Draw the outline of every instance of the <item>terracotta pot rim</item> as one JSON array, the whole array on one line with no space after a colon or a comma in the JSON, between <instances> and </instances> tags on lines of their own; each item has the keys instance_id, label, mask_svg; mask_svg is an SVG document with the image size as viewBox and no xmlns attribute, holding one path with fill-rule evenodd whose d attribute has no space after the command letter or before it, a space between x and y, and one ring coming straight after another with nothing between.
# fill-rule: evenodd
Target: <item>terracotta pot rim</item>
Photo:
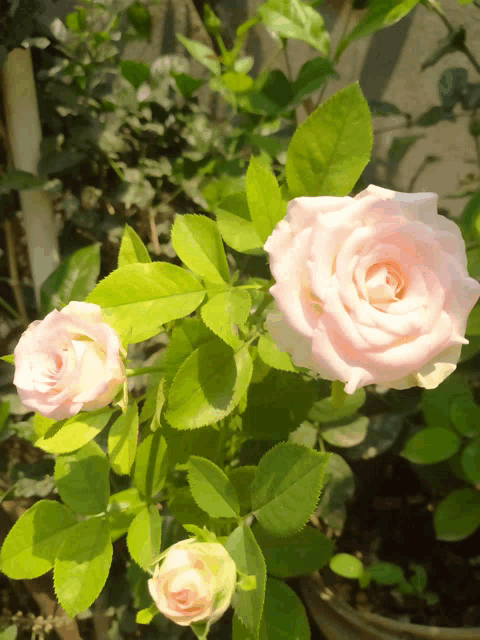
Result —
<instances>
[{"instance_id":1,"label":"terracotta pot rim","mask_svg":"<svg viewBox=\"0 0 480 640\"><path fill-rule=\"evenodd\" d=\"M377 614L358 611L342 599L333 595L329 596L320 573L317 572L301 579L301 586L302 592L314 618L318 624L319 610L321 606L321 614L328 614L335 621L344 623L346 627L353 632L361 633L358 638L385 640L400 638L400 634L407 634L411 640L419 639L456 640L480 640L480 627L462 628L436 627L397 621ZM386 637L384 632L389 632L396 635ZM314 610L316 598L318 604L317 611Z\"/></svg>"}]
</instances>

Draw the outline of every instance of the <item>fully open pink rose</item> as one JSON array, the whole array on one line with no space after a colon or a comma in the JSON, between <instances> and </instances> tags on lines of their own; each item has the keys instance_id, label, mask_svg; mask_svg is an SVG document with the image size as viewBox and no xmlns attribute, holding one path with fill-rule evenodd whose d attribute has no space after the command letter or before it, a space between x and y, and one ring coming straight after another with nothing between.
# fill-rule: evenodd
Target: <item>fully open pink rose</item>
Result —
<instances>
[{"instance_id":1,"label":"fully open pink rose","mask_svg":"<svg viewBox=\"0 0 480 640\"><path fill-rule=\"evenodd\" d=\"M465 246L459 229L455 223L437 213L437 196L432 193L406 194L371 185L355 197L299 197L289 203L286 218L278 223L264 247L270 256L270 267L276 283L270 290L276 301L277 310L268 316L267 327L280 349L290 353L295 364L315 371L326 379L344 381L347 394L372 383L399 389L415 386L434 388L456 368L464 338L467 317L480 295L480 284L467 274Z\"/></svg>"},{"instance_id":2,"label":"fully open pink rose","mask_svg":"<svg viewBox=\"0 0 480 640\"><path fill-rule=\"evenodd\" d=\"M161 564L156 566L153 577L148 583L150 593L159 611L178 625L187 626L195 622L207 622L211 624L220 618L228 607L236 584L236 566L229 554L220 543L201 543L192 538L178 543L169 548Z\"/></svg>"},{"instance_id":3,"label":"fully open pink rose","mask_svg":"<svg viewBox=\"0 0 480 640\"><path fill-rule=\"evenodd\" d=\"M122 346L114 329L104 322L101 309L98 305L82 302L71 302L60 311L54 310L41 321L34 321L22 335L14 351L15 367L14 383L21 401L27 407L57 421L72 416L82 410L92 410L104 407L113 399L125 378L125 368L121 358Z\"/></svg>"}]
</instances>

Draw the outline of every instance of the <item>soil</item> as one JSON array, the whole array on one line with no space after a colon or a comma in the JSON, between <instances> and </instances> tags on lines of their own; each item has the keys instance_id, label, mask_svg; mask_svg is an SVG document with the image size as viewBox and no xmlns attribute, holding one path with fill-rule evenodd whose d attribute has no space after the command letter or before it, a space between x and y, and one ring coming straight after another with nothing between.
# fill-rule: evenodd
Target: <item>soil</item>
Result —
<instances>
[{"instance_id":1,"label":"soil","mask_svg":"<svg viewBox=\"0 0 480 640\"><path fill-rule=\"evenodd\" d=\"M336 551L349 553L358 557L367 565L376 560L395 563L403 568L406 577L412 575L408 565L413 562L424 566L428 576L427 590L438 595L438 604L429 607L423 599L412 596L394 596L391 587L380 586L373 582L365 589L359 589L357 581L342 579L327 568L322 574L327 585L354 607L406 622L447 627L480 627L480 530L465 540L457 542L443 542L436 540L433 525L433 509L437 498L419 478L407 461L397 456L388 454L378 458L382 468L375 475L377 480L362 483L350 508L343 532L337 542ZM356 478L360 479L370 472L362 465L351 464Z\"/></svg>"}]
</instances>

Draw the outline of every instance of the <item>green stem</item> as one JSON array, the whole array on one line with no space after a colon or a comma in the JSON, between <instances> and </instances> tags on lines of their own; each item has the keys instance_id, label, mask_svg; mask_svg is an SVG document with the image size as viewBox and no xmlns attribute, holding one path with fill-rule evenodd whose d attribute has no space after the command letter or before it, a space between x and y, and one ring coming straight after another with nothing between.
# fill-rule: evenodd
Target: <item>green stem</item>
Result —
<instances>
[{"instance_id":1,"label":"green stem","mask_svg":"<svg viewBox=\"0 0 480 640\"><path fill-rule=\"evenodd\" d=\"M160 372L164 370L164 368L162 367L154 366L151 366L147 367L141 367L134 369L128 369L126 370L126 374L127 378L142 375L153 372Z\"/></svg>"},{"instance_id":2,"label":"green stem","mask_svg":"<svg viewBox=\"0 0 480 640\"><path fill-rule=\"evenodd\" d=\"M332 387L331 396L333 405L337 408L341 408L344 404L346 394L345 393L344 388L345 384L338 380L332 381Z\"/></svg>"},{"instance_id":3,"label":"green stem","mask_svg":"<svg viewBox=\"0 0 480 640\"><path fill-rule=\"evenodd\" d=\"M287 50L288 40L285 40L283 44L283 52L285 60L285 62L287 70L287 75L290 82L293 82L293 75Z\"/></svg>"}]
</instances>

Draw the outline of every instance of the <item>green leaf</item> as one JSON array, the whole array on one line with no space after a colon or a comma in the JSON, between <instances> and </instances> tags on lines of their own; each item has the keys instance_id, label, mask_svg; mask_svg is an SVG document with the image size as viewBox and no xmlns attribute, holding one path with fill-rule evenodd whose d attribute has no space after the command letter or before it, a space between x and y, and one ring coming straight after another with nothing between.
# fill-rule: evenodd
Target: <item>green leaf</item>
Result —
<instances>
[{"instance_id":1,"label":"green leaf","mask_svg":"<svg viewBox=\"0 0 480 640\"><path fill-rule=\"evenodd\" d=\"M186 266L197 274L211 282L221 284L230 282L230 276L222 239L215 222L203 215L187 214L177 215L171 231L171 238L172 244L178 256Z\"/></svg>"},{"instance_id":2,"label":"green leaf","mask_svg":"<svg viewBox=\"0 0 480 640\"><path fill-rule=\"evenodd\" d=\"M321 429L320 434L324 440L333 446L344 448L352 447L364 441L366 436L369 423L369 417L354 415L338 423L329 424L326 428Z\"/></svg>"},{"instance_id":3,"label":"green leaf","mask_svg":"<svg viewBox=\"0 0 480 640\"><path fill-rule=\"evenodd\" d=\"M180 368L172 384L168 400L168 407L166 418L172 426L178 429L192 429L211 424L228 415L245 395L251 378L253 366L248 350L243 347L237 354L222 341L215 338L197 348L185 361Z\"/></svg>"},{"instance_id":4,"label":"green leaf","mask_svg":"<svg viewBox=\"0 0 480 640\"><path fill-rule=\"evenodd\" d=\"M73 617L89 608L104 587L110 568L112 557L112 546L109 527L106 520L99 518L93 518L76 524L67 534L55 560L54 571L54 582L55 592L59 601L69 616Z\"/></svg>"},{"instance_id":5,"label":"green leaf","mask_svg":"<svg viewBox=\"0 0 480 640\"><path fill-rule=\"evenodd\" d=\"M475 306L471 311L468 317L466 332L467 335L473 335L477 336L480 335L480 306Z\"/></svg>"},{"instance_id":6,"label":"green leaf","mask_svg":"<svg viewBox=\"0 0 480 640\"><path fill-rule=\"evenodd\" d=\"M452 402L460 396L472 398L467 379L455 371L440 385L436 388L431 390L427 390L423 392L421 406L426 424L430 427L435 427L444 424L450 414Z\"/></svg>"},{"instance_id":7,"label":"green leaf","mask_svg":"<svg viewBox=\"0 0 480 640\"><path fill-rule=\"evenodd\" d=\"M253 532L264 556L268 573L281 578L288 578L299 575L308 574L328 564L335 544L330 540L319 530L309 526L290 536L281 538L269 534L259 526L254 526Z\"/></svg>"},{"instance_id":8,"label":"green leaf","mask_svg":"<svg viewBox=\"0 0 480 640\"><path fill-rule=\"evenodd\" d=\"M118 267L120 268L129 264L142 263L150 263L151 259L147 249L138 234L126 223L120 247L118 259Z\"/></svg>"},{"instance_id":9,"label":"green leaf","mask_svg":"<svg viewBox=\"0 0 480 640\"><path fill-rule=\"evenodd\" d=\"M225 242L235 250L242 253L259 252L263 253L263 244L253 223L251 218L245 193L236 193L227 195L215 206L214 210L220 232Z\"/></svg>"},{"instance_id":10,"label":"green leaf","mask_svg":"<svg viewBox=\"0 0 480 640\"><path fill-rule=\"evenodd\" d=\"M126 15L129 22L135 29L138 35L138 36L149 39L151 35L152 23L152 19L148 7L140 1L135 1L127 8Z\"/></svg>"},{"instance_id":11,"label":"green leaf","mask_svg":"<svg viewBox=\"0 0 480 640\"><path fill-rule=\"evenodd\" d=\"M76 524L76 519L73 513L59 502L48 500L41 500L35 504L20 517L8 534L3 544L0 554L0 570L12 579L32 579L44 574L52 568L59 548L69 529Z\"/></svg>"},{"instance_id":12,"label":"green leaf","mask_svg":"<svg viewBox=\"0 0 480 640\"><path fill-rule=\"evenodd\" d=\"M233 486L237 494L240 507L240 515L245 515L251 511L251 485L255 476L256 467L252 465L245 465L243 466L237 467L230 471L228 475L229 479Z\"/></svg>"},{"instance_id":13,"label":"green leaf","mask_svg":"<svg viewBox=\"0 0 480 640\"><path fill-rule=\"evenodd\" d=\"M355 27L348 35L341 40L336 53L335 58L337 60L348 45L355 40L369 35L384 28L391 26L397 22L411 11L417 4L419 0L373 0L369 6L368 13Z\"/></svg>"},{"instance_id":14,"label":"green leaf","mask_svg":"<svg viewBox=\"0 0 480 640\"><path fill-rule=\"evenodd\" d=\"M139 444L135 460L134 476L134 482L141 495L145 496L148 499L155 497L163 486L168 468L167 444L159 429L152 434L149 435Z\"/></svg>"},{"instance_id":15,"label":"green leaf","mask_svg":"<svg viewBox=\"0 0 480 640\"><path fill-rule=\"evenodd\" d=\"M158 333L162 325L172 320L183 317L194 311L204 298L205 290L197 279L183 268L164 262L156 262L148 264L131 264L118 269L102 280L88 297L87 301L98 304L102 307L106 318L118 332L122 339L127 339L131 343L140 342Z\"/></svg>"},{"instance_id":16,"label":"green leaf","mask_svg":"<svg viewBox=\"0 0 480 640\"><path fill-rule=\"evenodd\" d=\"M310 640L310 628L307 615L301 601L294 591L286 584L268 576L266 585L265 602L262 618L260 624L260 640ZM243 627L236 616L234 616L232 640L252 640L253 636Z\"/></svg>"},{"instance_id":17,"label":"green leaf","mask_svg":"<svg viewBox=\"0 0 480 640\"><path fill-rule=\"evenodd\" d=\"M289 433L294 430L307 418L307 414L314 401L316 393L316 386L314 382L304 380L296 374L271 369L261 382L250 385L248 392L247 407L242 416L244 432L256 439L281 440L286 439Z\"/></svg>"},{"instance_id":18,"label":"green leaf","mask_svg":"<svg viewBox=\"0 0 480 640\"><path fill-rule=\"evenodd\" d=\"M127 544L130 555L141 568L147 569L158 555L160 551L162 527L162 519L156 506L152 505L143 508L138 514L132 522L129 528L127 538Z\"/></svg>"},{"instance_id":19,"label":"green leaf","mask_svg":"<svg viewBox=\"0 0 480 640\"><path fill-rule=\"evenodd\" d=\"M290 143L287 154L286 171L288 186L293 197L304 196L345 196L351 191L369 160L372 147L372 131L371 118L368 105L358 85L354 84L338 92L314 111L296 131Z\"/></svg>"},{"instance_id":20,"label":"green leaf","mask_svg":"<svg viewBox=\"0 0 480 640\"><path fill-rule=\"evenodd\" d=\"M292 103L296 105L301 103L306 97L318 89L326 83L329 77L339 77L337 73L328 59L322 57L318 57L307 61L303 64L293 85L293 90L294 96Z\"/></svg>"},{"instance_id":21,"label":"green leaf","mask_svg":"<svg viewBox=\"0 0 480 640\"><path fill-rule=\"evenodd\" d=\"M179 489L177 488L173 497L169 502L169 510L173 515L176 521L182 525L193 524L197 526L202 527L209 522L209 517L206 512L199 507L195 501L188 487L183 487Z\"/></svg>"},{"instance_id":22,"label":"green leaf","mask_svg":"<svg viewBox=\"0 0 480 640\"><path fill-rule=\"evenodd\" d=\"M114 542L128 531L129 526L134 518L145 506L145 501L141 498L137 489L133 487L116 493L111 496L109 502L107 510L112 542Z\"/></svg>"},{"instance_id":23,"label":"green leaf","mask_svg":"<svg viewBox=\"0 0 480 640\"><path fill-rule=\"evenodd\" d=\"M386 562L376 562L368 567L367 571L371 578L380 584L389 586L397 584L405 580L403 570L398 566L392 563Z\"/></svg>"},{"instance_id":24,"label":"green leaf","mask_svg":"<svg viewBox=\"0 0 480 640\"><path fill-rule=\"evenodd\" d=\"M240 348L243 343L238 334L238 328L244 328L251 306L251 299L247 291L233 289L233 290L222 292L211 298L206 304L201 307L201 315L202 319L208 328L234 349Z\"/></svg>"},{"instance_id":25,"label":"green leaf","mask_svg":"<svg viewBox=\"0 0 480 640\"><path fill-rule=\"evenodd\" d=\"M138 426L139 422L137 405L134 400L127 408L126 412L121 414L114 423L110 429L108 440L108 450L111 466L115 473L122 475L129 474L135 458L138 436Z\"/></svg>"},{"instance_id":26,"label":"green leaf","mask_svg":"<svg viewBox=\"0 0 480 640\"><path fill-rule=\"evenodd\" d=\"M201 43L187 38L177 33L176 36L192 56L194 58L204 66L210 70L215 75L219 75L221 70L219 61L216 54L212 49Z\"/></svg>"},{"instance_id":27,"label":"green leaf","mask_svg":"<svg viewBox=\"0 0 480 640\"><path fill-rule=\"evenodd\" d=\"M104 512L107 508L110 495L109 474L109 465L107 457L100 447L93 440L74 453L57 457L55 465L55 481L59 494L67 506L78 513L84 515L92 515Z\"/></svg>"},{"instance_id":28,"label":"green leaf","mask_svg":"<svg viewBox=\"0 0 480 640\"><path fill-rule=\"evenodd\" d=\"M267 532L280 536L291 535L303 527L309 518L317 504L329 458L328 454L317 452L297 444L281 442L264 455L258 466L252 488L252 507L259 522Z\"/></svg>"},{"instance_id":29,"label":"green leaf","mask_svg":"<svg viewBox=\"0 0 480 640\"><path fill-rule=\"evenodd\" d=\"M434 526L437 539L449 542L461 540L473 534L480 525L480 492L470 488L465 488L451 492L447 497L438 504L434 514Z\"/></svg>"},{"instance_id":30,"label":"green leaf","mask_svg":"<svg viewBox=\"0 0 480 640\"><path fill-rule=\"evenodd\" d=\"M250 528L245 525L240 525L232 532L227 541L225 547L237 566L238 570L244 574L256 576L256 589L248 591L238 591L232 603L236 614L252 634L254 638L258 637L265 596L266 572L265 562L259 546Z\"/></svg>"},{"instance_id":31,"label":"green leaf","mask_svg":"<svg viewBox=\"0 0 480 640\"><path fill-rule=\"evenodd\" d=\"M188 463L188 480L193 497L200 508L201 508L212 517L217 518L236 518L240 512L239 502L235 490L230 481L223 471L208 459L196 456L191 456Z\"/></svg>"},{"instance_id":32,"label":"green leaf","mask_svg":"<svg viewBox=\"0 0 480 640\"><path fill-rule=\"evenodd\" d=\"M3 356L0 357L0 360L4 361L10 364L14 364L14 356L12 353L11 355L7 355Z\"/></svg>"},{"instance_id":33,"label":"green leaf","mask_svg":"<svg viewBox=\"0 0 480 640\"><path fill-rule=\"evenodd\" d=\"M352 394L346 395L343 403L341 407L335 406L331 396L329 396L315 403L308 414L309 419L316 422L325 423L340 421L353 415L362 407L366 400L366 393L363 387Z\"/></svg>"},{"instance_id":34,"label":"green leaf","mask_svg":"<svg viewBox=\"0 0 480 640\"><path fill-rule=\"evenodd\" d=\"M258 354L263 361L270 366L276 369L287 371L295 372L296 369L292 362L290 354L287 353L280 350L269 334L263 334L258 341Z\"/></svg>"},{"instance_id":35,"label":"green leaf","mask_svg":"<svg viewBox=\"0 0 480 640\"><path fill-rule=\"evenodd\" d=\"M480 434L480 407L475 402L467 387L465 390L469 395L463 395L453 398L450 404L450 409L449 416L451 421L457 430L463 435L467 437L474 437Z\"/></svg>"},{"instance_id":36,"label":"green leaf","mask_svg":"<svg viewBox=\"0 0 480 640\"><path fill-rule=\"evenodd\" d=\"M268 168L259 160L254 156L252 156L248 168L246 178L246 189L248 205L251 218L261 240L265 242L272 232L276 224L285 217L286 209L277 180L272 170Z\"/></svg>"},{"instance_id":37,"label":"green leaf","mask_svg":"<svg viewBox=\"0 0 480 640\"><path fill-rule=\"evenodd\" d=\"M43 187L44 181L33 174L19 170L13 169L4 174L0 179L0 193L7 193L13 190L21 191L35 189L40 189Z\"/></svg>"},{"instance_id":38,"label":"green leaf","mask_svg":"<svg viewBox=\"0 0 480 640\"><path fill-rule=\"evenodd\" d=\"M346 553L340 553L334 555L331 559L329 565L330 569L335 573L345 578L352 578L350 579L360 578L364 572L364 568L362 562L356 557Z\"/></svg>"},{"instance_id":39,"label":"green leaf","mask_svg":"<svg viewBox=\"0 0 480 640\"><path fill-rule=\"evenodd\" d=\"M178 89L184 98L188 99L196 90L205 84L205 80L200 78L193 77L188 74L184 73L177 73L171 72L171 76L174 78Z\"/></svg>"},{"instance_id":40,"label":"green leaf","mask_svg":"<svg viewBox=\"0 0 480 640\"><path fill-rule=\"evenodd\" d=\"M480 439L476 439L466 446L461 455L461 462L463 470L471 482L475 485L480 484Z\"/></svg>"},{"instance_id":41,"label":"green leaf","mask_svg":"<svg viewBox=\"0 0 480 640\"><path fill-rule=\"evenodd\" d=\"M464 229L465 231L466 241L476 240L480 239L480 190L469 200L461 214L459 221L462 227L462 234Z\"/></svg>"},{"instance_id":42,"label":"green leaf","mask_svg":"<svg viewBox=\"0 0 480 640\"><path fill-rule=\"evenodd\" d=\"M18 629L16 625L14 624L7 627L7 628L2 631L0 631L0 640L16 640L17 636Z\"/></svg>"},{"instance_id":43,"label":"green leaf","mask_svg":"<svg viewBox=\"0 0 480 640\"><path fill-rule=\"evenodd\" d=\"M253 83L253 79L246 73L239 71L230 71L221 75L221 79L226 88L235 93L240 93L248 91L252 88Z\"/></svg>"},{"instance_id":44,"label":"green leaf","mask_svg":"<svg viewBox=\"0 0 480 640\"><path fill-rule=\"evenodd\" d=\"M196 348L214 338L215 334L210 331L199 318L185 318L180 325L174 328L167 348L164 362L165 380L165 389L168 391L180 367Z\"/></svg>"},{"instance_id":45,"label":"green leaf","mask_svg":"<svg viewBox=\"0 0 480 640\"><path fill-rule=\"evenodd\" d=\"M159 611L155 604L153 604L149 607L141 610L137 612L136 616L136 620L135 620L137 624L149 624L155 616L159 614Z\"/></svg>"},{"instance_id":46,"label":"green leaf","mask_svg":"<svg viewBox=\"0 0 480 640\"><path fill-rule=\"evenodd\" d=\"M72 301L76 300L83 301L96 284L100 270L100 242L78 250L63 260L42 284L40 293L41 303L40 311L43 316L56 308L60 308Z\"/></svg>"},{"instance_id":47,"label":"green leaf","mask_svg":"<svg viewBox=\"0 0 480 640\"><path fill-rule=\"evenodd\" d=\"M328 55L330 46L328 33L325 28L324 22L321 14L308 4L300 0L270 0L259 7L258 11L264 25L272 34L280 38L302 40L323 54Z\"/></svg>"},{"instance_id":48,"label":"green leaf","mask_svg":"<svg viewBox=\"0 0 480 640\"><path fill-rule=\"evenodd\" d=\"M411 462L418 464L433 464L446 460L455 454L459 449L461 445L461 441L457 434L452 430L446 427L429 427L414 434L407 442L401 454Z\"/></svg>"},{"instance_id":49,"label":"green leaf","mask_svg":"<svg viewBox=\"0 0 480 640\"><path fill-rule=\"evenodd\" d=\"M403 416L392 412L390 413L382 413L371 416L365 438L358 444L348 448L345 453L349 460L369 460L383 453L388 450L393 446L401 432L403 425Z\"/></svg>"},{"instance_id":50,"label":"green leaf","mask_svg":"<svg viewBox=\"0 0 480 640\"><path fill-rule=\"evenodd\" d=\"M95 438L106 426L112 416L113 410L107 407L96 411L88 412L82 412L65 421L56 422L35 442L35 446L40 448L49 453L55 453L57 454L68 453L79 449Z\"/></svg>"},{"instance_id":51,"label":"green leaf","mask_svg":"<svg viewBox=\"0 0 480 640\"><path fill-rule=\"evenodd\" d=\"M332 453L326 470L324 487L321 496L319 504L315 513L320 518L340 536L347 516L346 503L350 502L353 498L355 490L355 481L353 473L347 462L338 454Z\"/></svg>"},{"instance_id":52,"label":"green leaf","mask_svg":"<svg viewBox=\"0 0 480 640\"><path fill-rule=\"evenodd\" d=\"M150 68L144 63L131 60L122 60L120 63L120 71L123 77L137 90L141 85L149 80L150 76Z\"/></svg>"}]
</instances>

